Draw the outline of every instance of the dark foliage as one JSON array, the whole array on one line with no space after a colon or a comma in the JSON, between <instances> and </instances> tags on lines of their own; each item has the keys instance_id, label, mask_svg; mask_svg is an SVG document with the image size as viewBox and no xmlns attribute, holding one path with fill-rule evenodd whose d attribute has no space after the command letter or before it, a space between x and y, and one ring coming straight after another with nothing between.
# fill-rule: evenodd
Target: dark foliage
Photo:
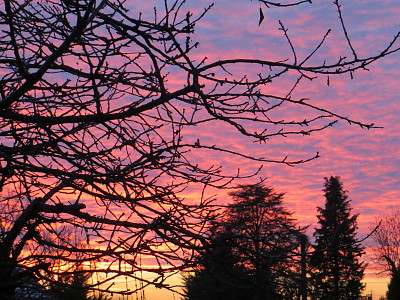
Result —
<instances>
[{"instance_id":1,"label":"dark foliage","mask_svg":"<svg viewBox=\"0 0 400 300\"><path fill-rule=\"evenodd\" d=\"M299 266L300 262L299 243L302 233L290 213L282 206L283 194L277 193L272 189L261 184L240 186L237 191L230 193L234 202L226 207L225 218L217 223L213 229L214 233L213 243L209 251L199 258L198 267L193 274L186 278L187 299L202 299L207 291L207 299L240 299L238 298L229 298L232 294L243 299L290 299L299 293L300 281Z\"/></svg>"},{"instance_id":2,"label":"dark foliage","mask_svg":"<svg viewBox=\"0 0 400 300\"><path fill-rule=\"evenodd\" d=\"M390 281L388 287L387 295L387 300L399 300L400 298L400 269L398 270L397 270L393 273Z\"/></svg>"},{"instance_id":3,"label":"dark foliage","mask_svg":"<svg viewBox=\"0 0 400 300\"><path fill-rule=\"evenodd\" d=\"M204 299L217 300L228 300L233 299L244 300L248 299L253 292L254 285L249 281L248 274L245 268L238 264L238 259L232 255L231 242L228 236L224 234L217 233L212 240L212 243L202 256L199 256L196 269L192 273L185 275L184 279L185 291L185 299L192 300L200 300Z\"/></svg>"},{"instance_id":4,"label":"dark foliage","mask_svg":"<svg viewBox=\"0 0 400 300\"><path fill-rule=\"evenodd\" d=\"M314 252L311 258L310 263L312 273L313 296L317 299L325 300L354 299L359 299L364 287L362 281L364 273L365 265L360 261L360 257L364 254L364 250L357 238L357 214L351 214L351 209L350 202L339 176L335 177L325 178L324 190L326 200L324 208L318 208L318 218L319 228L316 228L314 235L315 239Z\"/></svg>"},{"instance_id":5,"label":"dark foliage","mask_svg":"<svg viewBox=\"0 0 400 300\"><path fill-rule=\"evenodd\" d=\"M90 277L90 273L84 271L82 267L76 266L75 265L75 269L68 272L62 273L58 275L57 281L53 281L52 283L47 286L45 295L52 300L110 300L112 295L102 292L94 292L90 290L90 288L93 282Z\"/></svg>"}]
</instances>

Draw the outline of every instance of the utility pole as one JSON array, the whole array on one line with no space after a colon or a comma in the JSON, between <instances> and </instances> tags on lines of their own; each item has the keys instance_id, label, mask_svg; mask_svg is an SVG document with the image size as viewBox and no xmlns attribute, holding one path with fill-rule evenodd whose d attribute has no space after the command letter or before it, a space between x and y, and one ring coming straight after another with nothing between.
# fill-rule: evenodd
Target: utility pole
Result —
<instances>
[{"instance_id":1,"label":"utility pole","mask_svg":"<svg viewBox=\"0 0 400 300\"><path fill-rule=\"evenodd\" d=\"M299 236L301 256L301 283L300 290L301 300L307 300L307 259L306 252L309 241L307 235L303 234L300 234Z\"/></svg>"}]
</instances>

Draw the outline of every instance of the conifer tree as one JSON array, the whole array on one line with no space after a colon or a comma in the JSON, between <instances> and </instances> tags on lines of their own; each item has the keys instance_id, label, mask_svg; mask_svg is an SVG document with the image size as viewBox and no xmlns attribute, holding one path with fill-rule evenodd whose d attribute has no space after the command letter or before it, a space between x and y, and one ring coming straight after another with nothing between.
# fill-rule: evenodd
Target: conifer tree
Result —
<instances>
[{"instance_id":1,"label":"conifer tree","mask_svg":"<svg viewBox=\"0 0 400 300\"><path fill-rule=\"evenodd\" d=\"M332 176L325 179L324 189L326 200L324 208L318 207L318 220L319 226L314 233L315 240L314 251L310 261L314 299L335 300L344 299L348 300L353 299L359 299L364 288L362 281L365 267L364 263L358 260L364 254L364 249L356 237L358 214L351 214L351 210L350 201L345 190L339 176Z\"/></svg>"},{"instance_id":2,"label":"conifer tree","mask_svg":"<svg viewBox=\"0 0 400 300\"><path fill-rule=\"evenodd\" d=\"M253 299L282 299L291 294L291 290L298 288L299 282L295 268L299 264L298 257L295 253L299 245L299 237L303 232L304 228L300 228L290 212L283 205L283 193L276 192L273 188L260 184L253 185L240 185L238 189L230 193L234 203L228 205L226 217L223 224L224 230L234 238L233 254L238 257L241 263L252 271L252 279L257 287L253 292Z\"/></svg>"},{"instance_id":3,"label":"conifer tree","mask_svg":"<svg viewBox=\"0 0 400 300\"><path fill-rule=\"evenodd\" d=\"M198 268L190 275L185 278L185 299L190 300L206 299L211 300L233 299L238 300L254 300L267 299L272 300L291 299L298 294L300 284L299 273L296 268L299 264L299 237L304 235L304 228L300 228L290 212L283 205L283 193L278 193L260 183L253 185L240 185L236 191L229 193L234 201L226 207L225 216L216 222L211 240L213 241L208 252L198 258Z\"/></svg>"},{"instance_id":4,"label":"conifer tree","mask_svg":"<svg viewBox=\"0 0 400 300\"><path fill-rule=\"evenodd\" d=\"M244 267L239 265L237 257L232 255L232 244L230 238L227 234L216 232L212 238L212 243L203 255L197 257L197 266L193 272L184 276L184 283L185 287L184 292L185 295L184 300L201 300L205 299L212 300L229 300L233 299L240 300L247 300L252 293L254 286L251 281L248 273Z\"/></svg>"}]
</instances>

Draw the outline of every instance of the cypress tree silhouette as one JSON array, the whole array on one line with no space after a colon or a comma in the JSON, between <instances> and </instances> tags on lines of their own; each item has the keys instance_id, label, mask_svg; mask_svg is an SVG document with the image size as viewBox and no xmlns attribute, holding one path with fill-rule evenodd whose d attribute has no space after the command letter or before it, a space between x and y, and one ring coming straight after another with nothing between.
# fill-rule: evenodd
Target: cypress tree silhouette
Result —
<instances>
[{"instance_id":1,"label":"cypress tree silhouette","mask_svg":"<svg viewBox=\"0 0 400 300\"><path fill-rule=\"evenodd\" d=\"M357 221L358 214L351 214L350 201L345 190L339 176L333 176L325 179L324 189L326 200L324 208L318 207L318 222L320 227L315 230L314 235L315 239L314 252L310 261L314 299L335 300L344 299L348 300L353 299L359 299L364 286L361 281L364 274L365 264L359 261L359 257L364 254L364 249L360 244L356 237Z\"/></svg>"}]
</instances>

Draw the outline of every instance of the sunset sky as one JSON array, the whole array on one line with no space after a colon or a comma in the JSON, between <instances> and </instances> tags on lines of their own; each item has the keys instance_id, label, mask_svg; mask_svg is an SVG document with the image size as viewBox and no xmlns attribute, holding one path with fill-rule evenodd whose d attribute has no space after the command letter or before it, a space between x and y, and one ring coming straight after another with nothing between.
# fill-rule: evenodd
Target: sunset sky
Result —
<instances>
[{"instance_id":1,"label":"sunset sky","mask_svg":"<svg viewBox=\"0 0 400 300\"><path fill-rule=\"evenodd\" d=\"M372 293L374 300L385 294L389 278L377 268L367 238L380 219L400 205L400 0L278 0L289 7L265 6L262 0L130 0L94 0L96 9L88 5L75 6L75 1L34 0L31 6L18 5L19 1L0 3L2 16L0 58L2 131L0 135L1 207L2 256L7 257L3 286L14 287L14 277L21 277L22 271L33 269L35 274L66 275L71 270L89 270L93 280L108 292L132 293L147 284L162 286L165 276L172 289L182 289L182 274L165 273L185 269L193 258L207 231L216 210L230 203L229 193L238 185L262 182L284 196L283 203L312 241L317 222L317 209L325 204L323 186L325 177L340 176L349 197L353 213L358 215L358 237L366 246L366 293ZM180 294L147 286L144 294L129 295L130 300L181 300ZM387 52L392 53L370 64L368 60ZM325 71L343 74L315 75ZM190 32L196 18L194 33ZM123 298L114 294L114 300Z\"/></svg>"},{"instance_id":2,"label":"sunset sky","mask_svg":"<svg viewBox=\"0 0 400 300\"><path fill-rule=\"evenodd\" d=\"M357 71L352 81L348 74L331 78L329 87L326 78L322 76L312 81L303 81L296 91L296 95L309 98L312 103L332 110L337 113L365 123L373 123L384 128L368 130L341 122L328 129L305 137L279 138L260 145L242 137L232 129L223 131L217 126L204 132L202 138L210 142L214 140L238 150L258 156L280 158L287 157L295 159L312 157L318 151L321 157L305 164L294 167L273 164L265 165L258 177L267 178L267 184L273 186L277 191L286 193L284 201L301 225L310 225L309 236L316 225L317 206L324 206L324 199L322 190L323 178L333 175L341 176L355 213L359 213L359 238L365 237L373 226L377 218L389 212L394 206L399 205L400 183L400 52L374 63L367 71ZM325 59L335 61L340 56L345 56L349 54L333 1L321 1L290 8L268 8L260 5L258 1L218 0L204 19L198 24L194 38L201 43L195 53L198 58L207 56L209 62L223 58L252 57L273 60L291 58L290 49L277 21L282 20L300 57L305 57L319 42L328 29L332 29L332 33L314 62ZM341 1L344 18L355 49L361 54L366 56L378 54L400 29L400 6L397 0ZM245 173L252 173L260 164L225 156L205 156L198 159L222 165L226 171L240 169ZM366 293L372 291L375 299L384 292L386 279L372 278L368 273ZM198 13L211 2L206 1L189 1L187 7ZM146 300L168 299L158 291L149 290L146 294ZM260 6L264 9L265 21L258 27ZM286 85L275 87L287 92L290 88L290 82ZM218 201L226 201L224 194L218 194ZM152 13L152 6L148 4L148 12ZM169 293L169 299L175 299Z\"/></svg>"}]
</instances>

